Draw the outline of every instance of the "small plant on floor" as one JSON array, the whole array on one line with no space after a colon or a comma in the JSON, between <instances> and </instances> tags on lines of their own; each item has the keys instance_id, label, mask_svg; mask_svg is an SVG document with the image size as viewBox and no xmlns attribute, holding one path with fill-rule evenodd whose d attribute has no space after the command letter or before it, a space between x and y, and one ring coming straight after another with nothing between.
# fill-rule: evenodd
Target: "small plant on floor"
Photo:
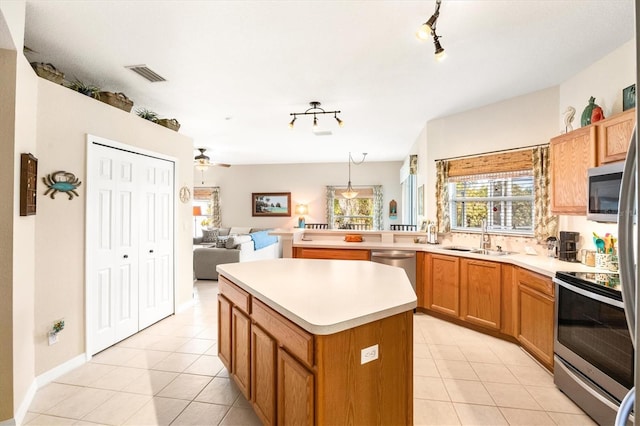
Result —
<instances>
[{"instance_id":1,"label":"small plant on floor","mask_svg":"<svg viewBox=\"0 0 640 426\"><path fill-rule=\"evenodd\" d=\"M136 109L136 114L140 117L144 119L148 120L152 122L157 122L158 120L158 114L152 111L145 108L140 108Z\"/></svg>"},{"instance_id":2,"label":"small plant on floor","mask_svg":"<svg viewBox=\"0 0 640 426\"><path fill-rule=\"evenodd\" d=\"M66 86L69 88L92 98L99 99L100 88L96 86L87 84L80 80L76 78L73 82L71 82Z\"/></svg>"}]
</instances>

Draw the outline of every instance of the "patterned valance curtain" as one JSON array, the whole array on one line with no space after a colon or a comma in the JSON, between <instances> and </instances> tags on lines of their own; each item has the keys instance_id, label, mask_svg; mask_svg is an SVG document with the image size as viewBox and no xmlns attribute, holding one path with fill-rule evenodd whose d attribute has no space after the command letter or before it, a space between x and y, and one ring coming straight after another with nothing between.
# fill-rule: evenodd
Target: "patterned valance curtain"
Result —
<instances>
[{"instance_id":1,"label":"patterned valance curtain","mask_svg":"<svg viewBox=\"0 0 640 426\"><path fill-rule=\"evenodd\" d=\"M373 185L373 211L373 225L375 230L384 230L383 217L383 213L384 209L383 202L383 185Z\"/></svg>"},{"instance_id":2,"label":"patterned valance curtain","mask_svg":"<svg viewBox=\"0 0 640 426\"><path fill-rule=\"evenodd\" d=\"M409 174L413 174L413 175L417 174L418 170L418 155L414 154L409 156Z\"/></svg>"},{"instance_id":3,"label":"patterned valance curtain","mask_svg":"<svg viewBox=\"0 0 640 426\"><path fill-rule=\"evenodd\" d=\"M436 213L438 232L445 233L450 232L450 220L449 197L448 185L447 184L449 176L449 161L445 160L438 160L436 163Z\"/></svg>"},{"instance_id":4,"label":"patterned valance curtain","mask_svg":"<svg viewBox=\"0 0 640 426\"><path fill-rule=\"evenodd\" d=\"M221 218L220 195L220 187L212 187L211 200L211 215L212 225L217 228L221 227Z\"/></svg>"},{"instance_id":5,"label":"patterned valance curtain","mask_svg":"<svg viewBox=\"0 0 640 426\"><path fill-rule=\"evenodd\" d=\"M335 186L326 186L326 220L329 225L329 229L333 229L334 219L334 203L336 188Z\"/></svg>"},{"instance_id":6,"label":"patterned valance curtain","mask_svg":"<svg viewBox=\"0 0 640 426\"><path fill-rule=\"evenodd\" d=\"M549 146L541 146L533 149L532 156L532 164L534 173L535 197L534 201L535 211L534 216L535 220L534 227L534 236L539 243L544 242L548 236L557 236L558 230L558 215L551 215L550 206L550 201L549 150Z\"/></svg>"}]
</instances>

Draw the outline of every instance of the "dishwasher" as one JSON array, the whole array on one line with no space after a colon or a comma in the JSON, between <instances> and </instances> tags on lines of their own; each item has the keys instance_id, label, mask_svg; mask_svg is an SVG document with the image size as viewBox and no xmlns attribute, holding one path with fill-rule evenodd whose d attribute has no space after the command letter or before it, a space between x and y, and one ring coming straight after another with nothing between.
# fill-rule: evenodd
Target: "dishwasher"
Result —
<instances>
[{"instance_id":1,"label":"dishwasher","mask_svg":"<svg viewBox=\"0 0 640 426\"><path fill-rule=\"evenodd\" d=\"M405 272L415 292L416 289L416 251L394 250L372 250L371 255L371 261L374 262L398 267L402 268Z\"/></svg>"}]
</instances>

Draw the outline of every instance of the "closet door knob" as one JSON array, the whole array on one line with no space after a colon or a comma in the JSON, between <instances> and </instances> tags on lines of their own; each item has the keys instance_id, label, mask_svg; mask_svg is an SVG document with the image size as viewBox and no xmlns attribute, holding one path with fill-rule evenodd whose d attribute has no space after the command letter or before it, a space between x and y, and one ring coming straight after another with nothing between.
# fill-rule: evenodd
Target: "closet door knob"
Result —
<instances>
[{"instance_id":1,"label":"closet door knob","mask_svg":"<svg viewBox=\"0 0 640 426\"><path fill-rule=\"evenodd\" d=\"M125 259L127 259L129 257L126 253L123 257Z\"/></svg>"}]
</instances>

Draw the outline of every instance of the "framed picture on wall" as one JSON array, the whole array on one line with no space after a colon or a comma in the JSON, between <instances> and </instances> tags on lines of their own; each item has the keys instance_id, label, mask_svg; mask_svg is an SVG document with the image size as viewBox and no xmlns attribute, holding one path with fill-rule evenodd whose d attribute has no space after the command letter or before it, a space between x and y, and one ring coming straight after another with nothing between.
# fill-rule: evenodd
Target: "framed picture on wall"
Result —
<instances>
[{"instance_id":1,"label":"framed picture on wall","mask_svg":"<svg viewBox=\"0 0 640 426\"><path fill-rule=\"evenodd\" d=\"M623 89L623 111L636 107L636 88L635 84L627 87Z\"/></svg>"},{"instance_id":2,"label":"framed picture on wall","mask_svg":"<svg viewBox=\"0 0 640 426\"><path fill-rule=\"evenodd\" d=\"M252 216L282 216L291 217L291 192L279 192L277 193L252 193Z\"/></svg>"},{"instance_id":3,"label":"framed picture on wall","mask_svg":"<svg viewBox=\"0 0 640 426\"><path fill-rule=\"evenodd\" d=\"M418 187L417 200L417 214L420 216L424 215L424 185L422 185Z\"/></svg>"}]
</instances>

